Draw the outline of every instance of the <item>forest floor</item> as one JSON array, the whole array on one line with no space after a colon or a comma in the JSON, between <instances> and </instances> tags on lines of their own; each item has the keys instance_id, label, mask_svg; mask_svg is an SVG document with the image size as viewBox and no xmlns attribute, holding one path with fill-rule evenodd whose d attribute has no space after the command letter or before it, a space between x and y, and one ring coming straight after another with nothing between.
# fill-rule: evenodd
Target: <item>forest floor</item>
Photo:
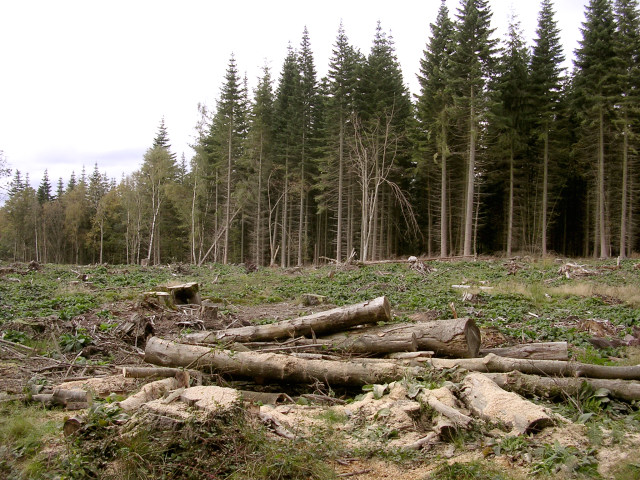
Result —
<instances>
[{"instance_id":1,"label":"forest floor","mask_svg":"<svg viewBox=\"0 0 640 480\"><path fill-rule=\"evenodd\" d=\"M456 316L473 318L482 331L482 348L533 342L568 341L571 360L602 365L640 365L640 265L637 259L604 261L524 258L488 258L475 261L427 261L424 269L411 268L407 262L283 269L214 265L199 267L181 264L152 267L99 265L75 266L0 263L0 369L0 478L254 478L455 479L587 478L640 479L640 401L623 401L585 386L580 393L552 399L528 398L551 412L555 425L524 435L513 435L500 424L480 423L420 449L408 447L429 429L433 415L423 405L413 408L405 399L415 384L435 386L461 381L461 371L445 371L414 379L404 379L384 387L336 388L318 383L311 385L257 384L251 379L233 379L218 372L203 372L202 384L285 393L289 399L269 408L272 416L297 433L293 439L282 438L258 421L247 406L240 406L214 419L192 419L177 429L167 430L142 419L125 416L116 403L140 388L146 380L116 380L125 366L143 365L144 340L151 334L173 340L197 329L187 309L171 309L147 300L144 294L163 285L198 282L201 296L218 306L218 318L227 326L270 323L385 295L391 304L394 321L408 321L415 313L434 320ZM95 392L92 408L78 411L49 408L29 401L33 394L64 382L114 378L109 396ZM72 416L82 416L84 425L79 432L65 437L62 424ZM326 296L326 304L306 307L300 299L308 293ZM144 325L142 331L129 328Z\"/></svg>"}]
</instances>

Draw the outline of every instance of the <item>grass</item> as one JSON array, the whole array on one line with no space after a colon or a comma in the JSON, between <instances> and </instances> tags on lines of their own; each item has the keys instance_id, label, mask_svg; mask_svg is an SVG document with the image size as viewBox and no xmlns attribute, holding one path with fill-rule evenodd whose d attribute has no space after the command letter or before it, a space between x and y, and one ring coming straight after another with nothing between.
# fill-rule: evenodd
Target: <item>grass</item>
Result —
<instances>
[{"instance_id":1,"label":"grass","mask_svg":"<svg viewBox=\"0 0 640 480\"><path fill-rule=\"evenodd\" d=\"M476 461L475 462L463 463L444 464L424 480L511 480L514 478L506 473L484 462Z\"/></svg>"}]
</instances>

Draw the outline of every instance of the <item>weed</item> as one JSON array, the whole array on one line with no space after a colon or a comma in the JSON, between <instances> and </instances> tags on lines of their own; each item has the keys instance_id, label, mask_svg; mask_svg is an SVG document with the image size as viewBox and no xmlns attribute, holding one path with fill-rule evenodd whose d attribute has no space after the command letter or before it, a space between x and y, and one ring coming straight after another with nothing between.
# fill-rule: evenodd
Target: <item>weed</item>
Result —
<instances>
[{"instance_id":1,"label":"weed","mask_svg":"<svg viewBox=\"0 0 640 480\"><path fill-rule=\"evenodd\" d=\"M61 334L58 340L60 346L64 352L77 352L81 350L86 346L92 343L93 339L88 335L86 334L86 330L79 328L75 334L71 334L67 333Z\"/></svg>"},{"instance_id":2,"label":"weed","mask_svg":"<svg viewBox=\"0 0 640 480\"><path fill-rule=\"evenodd\" d=\"M586 474L597 477L597 461L595 457L595 449L590 449L583 452L572 446L565 446L556 441L553 445L546 444L535 451L535 456L539 460L532 465L532 473L537 475L542 474L550 475L562 472L565 474Z\"/></svg>"},{"instance_id":3,"label":"weed","mask_svg":"<svg viewBox=\"0 0 640 480\"><path fill-rule=\"evenodd\" d=\"M511 477L505 473L498 470L494 467L487 465L483 462L475 461L476 462L462 463L444 464L428 477L429 480L510 480Z\"/></svg>"}]
</instances>

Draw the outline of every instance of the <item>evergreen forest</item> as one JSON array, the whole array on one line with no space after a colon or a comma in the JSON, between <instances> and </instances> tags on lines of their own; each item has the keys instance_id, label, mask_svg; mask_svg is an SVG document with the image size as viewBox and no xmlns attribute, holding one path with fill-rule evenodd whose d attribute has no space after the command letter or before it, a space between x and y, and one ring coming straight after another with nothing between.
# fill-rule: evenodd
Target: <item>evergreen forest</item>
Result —
<instances>
[{"instance_id":1,"label":"evergreen forest","mask_svg":"<svg viewBox=\"0 0 640 480\"><path fill-rule=\"evenodd\" d=\"M514 18L504 39L496 39L488 0L461 0L456 10L450 12L443 1L420 60L419 92L411 97L396 54L393 38L379 21L368 53L352 45L342 24L338 30L326 76L319 79L306 27L298 46L288 48L280 73L264 67L252 91L231 55L215 107L199 105L192 159L174 153L163 118L137 171L117 181L95 169L52 182L46 172L36 187L19 170L9 173L0 155L0 174L10 178L7 200L0 209L0 259L62 263L245 263L286 267L335 261L388 259L404 255L450 256L549 254L601 258L630 256L640 250L640 163L638 158L640 91L640 20L637 0L589 0L571 72L563 67L570 52L563 52L552 0L542 0L534 39L529 46Z\"/></svg>"}]
</instances>

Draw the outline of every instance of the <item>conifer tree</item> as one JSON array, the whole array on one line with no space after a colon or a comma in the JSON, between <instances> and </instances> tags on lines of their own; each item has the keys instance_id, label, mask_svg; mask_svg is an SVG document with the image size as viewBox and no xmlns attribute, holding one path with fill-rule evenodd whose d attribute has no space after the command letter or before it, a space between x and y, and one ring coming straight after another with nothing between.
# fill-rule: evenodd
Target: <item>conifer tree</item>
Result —
<instances>
[{"instance_id":1,"label":"conifer tree","mask_svg":"<svg viewBox=\"0 0 640 480\"><path fill-rule=\"evenodd\" d=\"M420 85L420 93L416 102L416 110L421 136L426 144L423 149L424 158L421 162L426 170L430 170L431 163L439 163L440 171L439 179L440 187L440 257L447 257L449 250L449 232L448 189L449 178L448 165L450 150L449 146L453 100L451 86L451 67L450 60L454 47L454 25L450 18L446 4L443 0L435 23L431 24L431 37L420 62L420 71L418 78ZM431 231L426 234L431 237Z\"/></svg>"},{"instance_id":2,"label":"conifer tree","mask_svg":"<svg viewBox=\"0 0 640 480\"><path fill-rule=\"evenodd\" d=\"M42 205L47 202L51 201L53 198L51 189L52 189L49 179L48 175L48 171L49 170L45 169L42 180L38 188L37 193L38 202Z\"/></svg>"},{"instance_id":3,"label":"conifer tree","mask_svg":"<svg viewBox=\"0 0 640 480\"><path fill-rule=\"evenodd\" d=\"M581 119L580 132L581 147L588 152L590 170L593 172L595 197L596 201L594 239L594 254L607 259L611 253L611 240L610 219L608 213L611 206L608 201L611 191L607 179L611 178L606 167L608 154L607 147L611 133L612 120L616 86L615 75L617 62L614 44L615 21L610 0L591 0L587 8L582 30L583 37L576 52L576 71L573 84L576 108Z\"/></svg>"},{"instance_id":4,"label":"conifer tree","mask_svg":"<svg viewBox=\"0 0 640 480\"><path fill-rule=\"evenodd\" d=\"M530 64L532 104L534 119L535 136L534 141L542 169L542 190L540 210L540 244L542 256L547 254L548 241L550 173L552 166L552 158L557 159L557 153L553 150L554 138L558 133L556 120L559 114L563 80L563 69L562 64L565 59L560 41L560 32L554 17L553 5L551 0L543 0L538 19L538 25Z\"/></svg>"}]
</instances>

